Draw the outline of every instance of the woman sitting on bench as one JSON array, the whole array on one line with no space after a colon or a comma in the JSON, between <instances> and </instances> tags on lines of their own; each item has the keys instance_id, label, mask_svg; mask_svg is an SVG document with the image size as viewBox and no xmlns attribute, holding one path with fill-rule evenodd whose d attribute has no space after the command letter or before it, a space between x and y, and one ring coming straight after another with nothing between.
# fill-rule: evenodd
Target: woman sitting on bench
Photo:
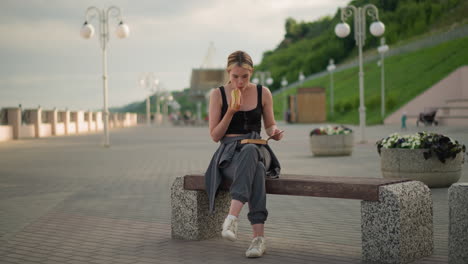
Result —
<instances>
[{"instance_id":1,"label":"woman sitting on bench","mask_svg":"<svg viewBox=\"0 0 468 264\"><path fill-rule=\"evenodd\" d=\"M248 218L253 228L253 240L246 253L246 257L260 257L265 253L264 223L267 219L265 177L279 177L280 167L278 161L268 145L241 144L241 139L260 139L261 121L263 117L266 134L276 140L280 140L283 136L277 127L274 119L272 94L267 87L250 83L250 79L253 73L253 64L250 56L242 51L237 51L229 55L227 65L227 71L229 75L229 82L215 90L211 93L209 107L209 128L212 139L220 144L211 161L205 175L206 190L209 198L210 212L213 212L215 196L220 185L223 180L231 182L230 194L232 198L229 213L222 226L222 237L233 242L237 239L237 232L238 218L244 203L249 202L249 209Z\"/></svg>"}]
</instances>

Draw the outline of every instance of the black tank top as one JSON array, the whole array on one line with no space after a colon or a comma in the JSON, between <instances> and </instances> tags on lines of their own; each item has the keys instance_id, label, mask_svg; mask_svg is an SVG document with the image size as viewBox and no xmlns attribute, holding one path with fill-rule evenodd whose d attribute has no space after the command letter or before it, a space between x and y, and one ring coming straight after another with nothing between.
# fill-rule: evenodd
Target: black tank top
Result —
<instances>
[{"instance_id":1,"label":"black tank top","mask_svg":"<svg viewBox=\"0 0 468 264\"><path fill-rule=\"evenodd\" d=\"M262 86L257 84L257 91L258 97L257 104L256 108L249 111L239 111L235 113L232 119L226 132L226 134L246 134L255 131L259 133L261 132L261 128L262 106ZM221 120L226 113L229 106L227 100L225 90L223 86L219 87L222 97L222 105Z\"/></svg>"}]
</instances>

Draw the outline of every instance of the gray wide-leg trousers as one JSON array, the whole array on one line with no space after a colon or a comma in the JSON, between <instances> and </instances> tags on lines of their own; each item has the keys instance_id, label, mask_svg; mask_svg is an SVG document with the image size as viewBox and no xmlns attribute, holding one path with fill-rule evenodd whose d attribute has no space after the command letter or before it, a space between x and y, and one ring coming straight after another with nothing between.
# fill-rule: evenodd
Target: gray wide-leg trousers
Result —
<instances>
[{"instance_id":1,"label":"gray wide-leg trousers","mask_svg":"<svg viewBox=\"0 0 468 264\"><path fill-rule=\"evenodd\" d=\"M266 200L265 177L266 173L265 164L269 165L270 161L269 155L264 155L264 151L260 148L253 144L247 144L242 146L239 151L236 151L229 166L221 169L224 179L232 182L230 190L231 196L233 200L237 200L243 203L249 202L249 209L248 218L252 225L255 224L262 224L266 221L268 214L266 207Z\"/></svg>"}]
</instances>

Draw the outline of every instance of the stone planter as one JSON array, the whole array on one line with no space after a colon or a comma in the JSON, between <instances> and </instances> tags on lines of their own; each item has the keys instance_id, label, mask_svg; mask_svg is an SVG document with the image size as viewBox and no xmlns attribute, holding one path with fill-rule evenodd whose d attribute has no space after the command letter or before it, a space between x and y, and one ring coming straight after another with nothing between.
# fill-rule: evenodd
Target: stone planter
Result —
<instances>
[{"instance_id":1,"label":"stone planter","mask_svg":"<svg viewBox=\"0 0 468 264\"><path fill-rule=\"evenodd\" d=\"M426 161L422 153L428 151L424 149L403 149L399 148L391 149L381 148L381 167L383 178L406 178L423 182L430 187L447 187L456 182L460 179L464 152L458 153L454 160L450 158L443 163L434 155Z\"/></svg>"},{"instance_id":2,"label":"stone planter","mask_svg":"<svg viewBox=\"0 0 468 264\"><path fill-rule=\"evenodd\" d=\"M342 156L351 155L354 143L354 138L352 133L345 135L346 134L336 135L314 135L310 136L310 149L314 156Z\"/></svg>"}]
</instances>

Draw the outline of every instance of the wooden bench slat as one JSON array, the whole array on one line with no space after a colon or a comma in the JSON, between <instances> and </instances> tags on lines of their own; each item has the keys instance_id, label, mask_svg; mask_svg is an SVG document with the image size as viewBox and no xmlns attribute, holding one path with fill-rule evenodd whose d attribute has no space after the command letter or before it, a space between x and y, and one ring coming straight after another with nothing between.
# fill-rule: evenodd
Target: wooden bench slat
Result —
<instances>
[{"instance_id":1,"label":"wooden bench slat","mask_svg":"<svg viewBox=\"0 0 468 264\"><path fill-rule=\"evenodd\" d=\"M266 179L266 190L268 194L323 197L336 198L357 199L371 201L378 201L379 197L379 187L385 185L409 181L409 179L394 179L372 178L346 177L334 177L318 176L298 175L286 174L277 179ZM204 175L186 175L184 178L184 189L189 190L205 190ZM229 183L224 182L220 189L229 190Z\"/></svg>"}]
</instances>

